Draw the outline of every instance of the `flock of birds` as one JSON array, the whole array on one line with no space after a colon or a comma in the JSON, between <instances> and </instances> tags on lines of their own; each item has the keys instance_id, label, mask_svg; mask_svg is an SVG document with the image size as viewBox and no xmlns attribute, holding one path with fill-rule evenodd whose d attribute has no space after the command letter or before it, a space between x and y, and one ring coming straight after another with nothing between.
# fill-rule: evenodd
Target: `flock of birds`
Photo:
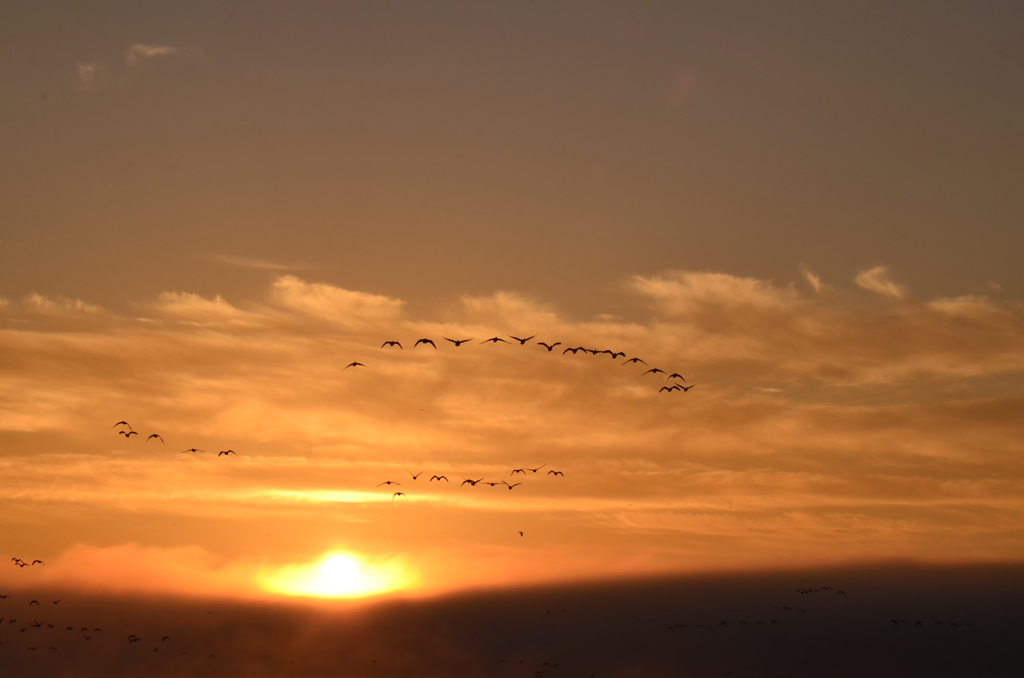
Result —
<instances>
[{"instance_id":1,"label":"flock of birds","mask_svg":"<svg viewBox=\"0 0 1024 678\"><path fill-rule=\"evenodd\" d=\"M117 431L118 434L123 435L130 440L130 435L138 435L138 433L132 429L131 425L126 421L122 420L114 424L111 428L123 427L127 426L128 430L121 429ZM151 433L145 440L146 443L153 439L157 439L162 443L164 442L163 437L157 433ZM217 456L227 456L233 454L238 455L233 449L223 450L218 452ZM205 453L205 451L193 447L182 451L182 453Z\"/></svg>"},{"instance_id":2,"label":"flock of birds","mask_svg":"<svg viewBox=\"0 0 1024 678\"><path fill-rule=\"evenodd\" d=\"M641 374L666 375L665 384L659 389L659 393L663 392L670 393L676 391L687 392L698 384L686 385L686 378L678 372L669 373L657 367L652 367L641 358L635 356L624 361L622 365L641 363L650 368ZM594 349L581 346L567 347L561 352L563 356L569 353L575 355L581 352L592 356L607 355L613 360L624 358L627 354L621 351L615 351L608 349ZM412 345L413 350L419 346L432 346L436 351L437 345L433 339L423 337L416 340ZM527 337L507 336L523 347L539 335L535 334ZM475 338L461 339L453 339L442 336L443 340L451 343L457 348L466 343L472 342ZM499 343L514 344L498 335L478 342L482 344L490 343L494 344ZM399 340L386 340L381 345L381 349L396 347L401 350L405 349ZM534 343L544 348L550 353L558 346L563 346L562 342L547 343L539 341ZM366 363L354 361L346 365L344 369L366 367ZM681 379L682 383L677 382L669 383L673 379Z\"/></svg>"}]
</instances>

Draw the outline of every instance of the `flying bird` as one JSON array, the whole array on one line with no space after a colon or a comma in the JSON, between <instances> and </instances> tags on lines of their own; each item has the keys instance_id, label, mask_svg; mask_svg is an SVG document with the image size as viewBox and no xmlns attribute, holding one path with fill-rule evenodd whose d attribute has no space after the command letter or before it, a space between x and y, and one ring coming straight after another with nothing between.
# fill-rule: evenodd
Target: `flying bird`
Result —
<instances>
[{"instance_id":1,"label":"flying bird","mask_svg":"<svg viewBox=\"0 0 1024 678\"><path fill-rule=\"evenodd\" d=\"M483 479L474 480L468 479L464 479L464 481L460 484L460 488L461 486L466 484L467 483L471 484L471 486L475 487L477 483L481 482Z\"/></svg>"},{"instance_id":2,"label":"flying bird","mask_svg":"<svg viewBox=\"0 0 1024 678\"><path fill-rule=\"evenodd\" d=\"M494 482L489 482L483 483L486 485L493 487L500 484L506 484L503 480L502 481Z\"/></svg>"},{"instance_id":3,"label":"flying bird","mask_svg":"<svg viewBox=\"0 0 1024 678\"><path fill-rule=\"evenodd\" d=\"M132 428L129 423L125 421L121 421L112 426L113 427L122 426L120 425L128 426L130 430Z\"/></svg>"},{"instance_id":4,"label":"flying bird","mask_svg":"<svg viewBox=\"0 0 1024 678\"><path fill-rule=\"evenodd\" d=\"M151 439L156 438L160 440L163 444L164 440L162 438L159 434L154 433L147 437L146 442L147 442Z\"/></svg>"},{"instance_id":5,"label":"flying bird","mask_svg":"<svg viewBox=\"0 0 1024 678\"><path fill-rule=\"evenodd\" d=\"M407 468L407 472L411 475L413 480L417 480L420 474L421 476L423 472L423 471L420 472L416 474L413 474L410 470L409 472Z\"/></svg>"},{"instance_id":6,"label":"flying bird","mask_svg":"<svg viewBox=\"0 0 1024 678\"><path fill-rule=\"evenodd\" d=\"M658 368L653 368L649 370L645 372L644 372L642 376L651 373L664 373L664 371Z\"/></svg>"},{"instance_id":7,"label":"flying bird","mask_svg":"<svg viewBox=\"0 0 1024 678\"><path fill-rule=\"evenodd\" d=\"M442 475L433 475L430 479L430 481L437 480L439 481L443 479L447 482L449 482L449 481L446 476Z\"/></svg>"},{"instance_id":8,"label":"flying bird","mask_svg":"<svg viewBox=\"0 0 1024 678\"><path fill-rule=\"evenodd\" d=\"M123 431L119 431L118 433L125 436L126 438L130 438L131 435L138 435L138 433L134 431L129 431L127 432Z\"/></svg>"},{"instance_id":9,"label":"flying bird","mask_svg":"<svg viewBox=\"0 0 1024 678\"><path fill-rule=\"evenodd\" d=\"M58 599L58 600L51 601L52 604L56 605L60 603L62 599Z\"/></svg>"},{"instance_id":10,"label":"flying bird","mask_svg":"<svg viewBox=\"0 0 1024 678\"><path fill-rule=\"evenodd\" d=\"M646 362L641 359L637 357L633 357L633 358L626 360L623 364L623 365L631 363L635 363L639 362L645 364L643 365L648 365Z\"/></svg>"},{"instance_id":11,"label":"flying bird","mask_svg":"<svg viewBox=\"0 0 1024 678\"><path fill-rule=\"evenodd\" d=\"M678 386L678 388L684 392L686 392L699 384L692 384L694 385L684 386Z\"/></svg>"},{"instance_id":12,"label":"flying bird","mask_svg":"<svg viewBox=\"0 0 1024 678\"><path fill-rule=\"evenodd\" d=\"M521 482L517 482L519 483L511 484L505 483L508 487L509 491L510 490L514 487L522 484Z\"/></svg>"},{"instance_id":13,"label":"flying bird","mask_svg":"<svg viewBox=\"0 0 1024 678\"><path fill-rule=\"evenodd\" d=\"M684 377L680 374L676 373L673 373L667 377L666 380L674 378L678 378L685 382L686 381Z\"/></svg>"},{"instance_id":14,"label":"flying bird","mask_svg":"<svg viewBox=\"0 0 1024 678\"><path fill-rule=\"evenodd\" d=\"M436 344L431 340L427 338L421 338L414 343L414 348L420 344L429 344L436 349Z\"/></svg>"},{"instance_id":15,"label":"flying bird","mask_svg":"<svg viewBox=\"0 0 1024 678\"><path fill-rule=\"evenodd\" d=\"M39 605L41 604L36 600L32 600L29 604L29 606L34 605L40 606Z\"/></svg>"},{"instance_id":16,"label":"flying bird","mask_svg":"<svg viewBox=\"0 0 1024 678\"><path fill-rule=\"evenodd\" d=\"M365 365L359 362L355 361L349 364L344 368L342 369L347 369L351 367L356 367L361 366L365 367Z\"/></svg>"},{"instance_id":17,"label":"flying bird","mask_svg":"<svg viewBox=\"0 0 1024 678\"><path fill-rule=\"evenodd\" d=\"M521 345L525 345L526 342L534 338L535 338L536 334L526 338L522 338L516 337L512 335L507 335L511 338L515 340L520 342Z\"/></svg>"},{"instance_id":18,"label":"flying bird","mask_svg":"<svg viewBox=\"0 0 1024 678\"><path fill-rule=\"evenodd\" d=\"M406 496L405 493L401 492L395 492L393 495L393 501L399 496Z\"/></svg>"},{"instance_id":19,"label":"flying bird","mask_svg":"<svg viewBox=\"0 0 1024 678\"><path fill-rule=\"evenodd\" d=\"M580 348L582 347L578 347L572 348L571 347L564 350L563 351L563 355L564 355L569 352L571 352L575 355L579 350L584 350Z\"/></svg>"},{"instance_id":20,"label":"flying bird","mask_svg":"<svg viewBox=\"0 0 1024 678\"><path fill-rule=\"evenodd\" d=\"M527 468L525 469L531 471L534 473L538 472L540 469L546 466L546 463L538 467L534 468Z\"/></svg>"},{"instance_id":21,"label":"flying bird","mask_svg":"<svg viewBox=\"0 0 1024 678\"><path fill-rule=\"evenodd\" d=\"M396 341L385 341L381 346L382 349L386 346L398 346L399 348L404 350L400 342Z\"/></svg>"},{"instance_id":22,"label":"flying bird","mask_svg":"<svg viewBox=\"0 0 1024 678\"><path fill-rule=\"evenodd\" d=\"M498 342L511 343L506 340L496 336L489 339L484 340L480 343L485 343L489 342L496 343Z\"/></svg>"},{"instance_id":23,"label":"flying bird","mask_svg":"<svg viewBox=\"0 0 1024 678\"><path fill-rule=\"evenodd\" d=\"M191 448L186 450L182 451L182 453L189 453L189 452L193 453L200 452L206 452L195 448Z\"/></svg>"},{"instance_id":24,"label":"flying bird","mask_svg":"<svg viewBox=\"0 0 1024 678\"><path fill-rule=\"evenodd\" d=\"M448 341L454 343L455 347L459 347L463 343L467 342L472 341L472 338L468 339L460 340L456 340L445 337L441 337Z\"/></svg>"},{"instance_id":25,"label":"flying bird","mask_svg":"<svg viewBox=\"0 0 1024 678\"><path fill-rule=\"evenodd\" d=\"M394 481L387 480L377 485L377 486L384 485L390 485L395 484L393 485L398 485L402 484Z\"/></svg>"},{"instance_id":26,"label":"flying bird","mask_svg":"<svg viewBox=\"0 0 1024 678\"><path fill-rule=\"evenodd\" d=\"M235 454L237 457L237 453L233 450L230 449L228 450L218 452L218 457L224 455L224 456L232 454Z\"/></svg>"},{"instance_id":27,"label":"flying bird","mask_svg":"<svg viewBox=\"0 0 1024 678\"><path fill-rule=\"evenodd\" d=\"M550 470L546 473L549 475L564 476L564 472L554 470Z\"/></svg>"},{"instance_id":28,"label":"flying bird","mask_svg":"<svg viewBox=\"0 0 1024 678\"><path fill-rule=\"evenodd\" d=\"M523 537L524 534L523 531L518 531L519 536L522 537Z\"/></svg>"},{"instance_id":29,"label":"flying bird","mask_svg":"<svg viewBox=\"0 0 1024 678\"><path fill-rule=\"evenodd\" d=\"M677 390L678 390L682 387L678 385L674 385L670 387L668 386L664 386L659 389L659 393L662 392L666 391L671 392Z\"/></svg>"},{"instance_id":30,"label":"flying bird","mask_svg":"<svg viewBox=\"0 0 1024 678\"><path fill-rule=\"evenodd\" d=\"M547 350L549 352L551 352L556 346L561 345L561 342L557 342L553 344L548 344L544 342L537 342L538 345L544 346Z\"/></svg>"},{"instance_id":31,"label":"flying bird","mask_svg":"<svg viewBox=\"0 0 1024 678\"><path fill-rule=\"evenodd\" d=\"M522 467L517 469L513 469L510 475L514 475L517 473L521 473L525 475L525 471Z\"/></svg>"}]
</instances>

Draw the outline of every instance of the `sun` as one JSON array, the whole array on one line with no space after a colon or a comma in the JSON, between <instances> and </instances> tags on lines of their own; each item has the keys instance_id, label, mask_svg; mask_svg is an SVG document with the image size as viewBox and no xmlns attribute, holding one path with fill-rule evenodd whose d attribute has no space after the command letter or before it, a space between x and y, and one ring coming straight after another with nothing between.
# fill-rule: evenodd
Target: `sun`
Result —
<instances>
[{"instance_id":1,"label":"sun","mask_svg":"<svg viewBox=\"0 0 1024 678\"><path fill-rule=\"evenodd\" d=\"M310 564L286 566L263 578L264 588L287 595L308 596L331 598L353 598L383 593L400 587L406 581L402 570L397 563L391 562L380 565L370 565L352 553L332 552L323 556L319 561Z\"/></svg>"}]
</instances>

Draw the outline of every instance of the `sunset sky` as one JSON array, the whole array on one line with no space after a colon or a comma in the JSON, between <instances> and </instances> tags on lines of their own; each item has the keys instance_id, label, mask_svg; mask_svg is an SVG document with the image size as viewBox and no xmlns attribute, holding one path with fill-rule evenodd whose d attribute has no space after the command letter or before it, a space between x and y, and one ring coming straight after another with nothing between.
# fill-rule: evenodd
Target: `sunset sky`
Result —
<instances>
[{"instance_id":1,"label":"sunset sky","mask_svg":"<svg viewBox=\"0 0 1024 678\"><path fill-rule=\"evenodd\" d=\"M297 606L319 613L404 601L426 605L451 596L610 582L631 586L657 578L886 566L1014 566L1024 560L1024 189L1024 6L1014 3L235 2L0 2L0 588L136 601L155 599ZM682 374L693 390L663 392L667 374L643 374L652 367ZM625 355L562 353L579 346Z\"/></svg>"}]
</instances>

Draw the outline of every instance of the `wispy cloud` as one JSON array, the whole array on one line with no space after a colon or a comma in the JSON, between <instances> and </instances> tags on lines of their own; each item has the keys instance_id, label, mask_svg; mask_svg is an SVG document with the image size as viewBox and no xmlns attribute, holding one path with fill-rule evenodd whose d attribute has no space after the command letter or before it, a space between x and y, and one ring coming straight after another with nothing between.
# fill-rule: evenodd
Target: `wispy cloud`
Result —
<instances>
[{"instance_id":1,"label":"wispy cloud","mask_svg":"<svg viewBox=\"0 0 1024 678\"><path fill-rule=\"evenodd\" d=\"M863 288L881 295L903 300L906 296L906 292L905 288L889 279L887 266L876 266L876 267L860 272L855 279L856 284Z\"/></svg>"},{"instance_id":2,"label":"wispy cloud","mask_svg":"<svg viewBox=\"0 0 1024 678\"><path fill-rule=\"evenodd\" d=\"M83 88L88 89L92 88L95 83L99 69L98 65L94 63L84 63L78 62L76 65L76 73L80 84Z\"/></svg>"},{"instance_id":3,"label":"wispy cloud","mask_svg":"<svg viewBox=\"0 0 1024 678\"><path fill-rule=\"evenodd\" d=\"M181 58L197 60L206 58L203 50L194 46L180 46L136 43L130 46L125 55L126 63L130 66L138 65L148 60L172 58Z\"/></svg>"},{"instance_id":4,"label":"wispy cloud","mask_svg":"<svg viewBox=\"0 0 1024 678\"><path fill-rule=\"evenodd\" d=\"M281 264L261 259L212 253L202 255L203 259L217 263L246 268L273 271L290 271L302 270L307 267L301 264L295 265Z\"/></svg>"}]
</instances>

